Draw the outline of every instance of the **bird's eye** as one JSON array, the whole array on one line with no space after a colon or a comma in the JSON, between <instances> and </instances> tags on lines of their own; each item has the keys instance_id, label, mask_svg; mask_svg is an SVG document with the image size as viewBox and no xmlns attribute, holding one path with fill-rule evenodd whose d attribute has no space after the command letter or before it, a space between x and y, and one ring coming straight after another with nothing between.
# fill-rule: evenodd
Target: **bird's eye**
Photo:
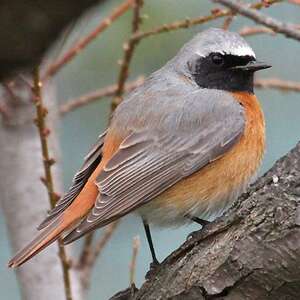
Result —
<instances>
[{"instance_id":1,"label":"bird's eye","mask_svg":"<svg viewBox=\"0 0 300 300\"><path fill-rule=\"evenodd\" d=\"M218 54L213 54L215 55L212 55L211 59L214 64L220 66L224 63L224 59L222 55Z\"/></svg>"}]
</instances>

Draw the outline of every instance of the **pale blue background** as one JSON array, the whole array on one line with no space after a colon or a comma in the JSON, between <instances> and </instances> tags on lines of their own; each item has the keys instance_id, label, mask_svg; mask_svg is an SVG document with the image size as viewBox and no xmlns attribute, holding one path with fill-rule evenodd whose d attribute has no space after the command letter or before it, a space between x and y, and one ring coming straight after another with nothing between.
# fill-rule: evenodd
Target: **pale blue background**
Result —
<instances>
[{"instance_id":1,"label":"pale blue background","mask_svg":"<svg viewBox=\"0 0 300 300\"><path fill-rule=\"evenodd\" d=\"M56 78L59 102L71 98L97 88L103 87L116 81L118 69L117 60L122 57L121 45L128 35L130 29L131 13L127 14L114 24L63 70ZM106 299L119 290L127 287L129 279L128 268L132 250L132 239L135 235L139 235L141 239L141 247L138 258L137 273L137 283L138 287L143 281L143 277L148 268L150 257L140 220L133 216L127 216L122 222L112 240L104 250L96 266L88 299ZM268 169L273 163L277 159L289 150L300 138L300 94L265 90L256 92L261 101L266 118L267 130L267 152L263 163L262 172ZM84 155L97 136L106 127L109 109L109 99L105 99L69 114L62 120L60 136L62 145L64 181L67 188L74 173L81 164ZM300 80L300 43L280 36L259 35L247 39L255 50L258 59L265 60L273 65L272 69L261 72L258 76L265 77L278 77L289 80ZM131 66L131 79L141 74L149 74L160 67L177 52L181 45L196 33L210 26L220 26L222 19L212 23L153 37L142 41L135 53ZM210 1L188 0L147 0L143 12L149 16L144 22L142 29L152 28L157 25L184 18L209 14L211 6ZM19 293L14 273L6 269L6 262L10 255L8 242L2 217L0 223L0 287L2 299L19 299ZM154 230L153 235L158 256L162 259L183 242L187 234L198 226L192 226L178 229ZM119 1L107 1L109 2L96 9L89 16L78 22L78 25L64 49L78 37L93 28ZM286 4L281 4L266 10L271 16L300 24L300 7ZM252 25L253 23L243 18L237 18L232 25L230 29L235 30L245 25Z\"/></svg>"}]
</instances>

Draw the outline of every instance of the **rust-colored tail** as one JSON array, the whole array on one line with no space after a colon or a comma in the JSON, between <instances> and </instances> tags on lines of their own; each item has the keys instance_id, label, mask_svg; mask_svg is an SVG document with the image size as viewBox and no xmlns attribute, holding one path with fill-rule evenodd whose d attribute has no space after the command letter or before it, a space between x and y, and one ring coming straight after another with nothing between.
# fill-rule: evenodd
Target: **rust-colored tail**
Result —
<instances>
[{"instance_id":1,"label":"rust-colored tail","mask_svg":"<svg viewBox=\"0 0 300 300\"><path fill-rule=\"evenodd\" d=\"M60 234L70 225L63 221L62 215L60 216L52 222L26 246L21 250L9 261L8 266L12 268L17 267L21 265L38 253L50 244L59 238Z\"/></svg>"},{"instance_id":2,"label":"rust-colored tail","mask_svg":"<svg viewBox=\"0 0 300 300\"><path fill-rule=\"evenodd\" d=\"M102 168L102 163L100 163L94 171L85 185L79 194L69 207L68 207L49 224L26 246L21 250L9 261L8 266L13 268L21 265L34 256L50 244L57 240L63 232L72 228L74 224L86 215L93 206L97 197L98 193L98 188L94 182L97 175L101 172Z\"/></svg>"}]
</instances>

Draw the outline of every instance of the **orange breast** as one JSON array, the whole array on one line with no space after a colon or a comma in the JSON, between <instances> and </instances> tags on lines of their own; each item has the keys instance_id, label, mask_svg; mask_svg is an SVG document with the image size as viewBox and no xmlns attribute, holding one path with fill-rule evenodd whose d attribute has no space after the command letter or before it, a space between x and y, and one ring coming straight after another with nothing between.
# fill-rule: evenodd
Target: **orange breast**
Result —
<instances>
[{"instance_id":1,"label":"orange breast","mask_svg":"<svg viewBox=\"0 0 300 300\"><path fill-rule=\"evenodd\" d=\"M149 204L150 210L154 209L160 210L164 207L168 210L172 210L183 213L186 212L194 212L207 216L225 208L243 189L248 183L251 178L256 172L259 166L264 153L265 143L265 126L263 114L258 101L256 97L243 92L234 93L235 98L244 107L246 116L245 130L239 142L221 158L211 163L199 171L181 181L163 193Z\"/></svg>"}]
</instances>

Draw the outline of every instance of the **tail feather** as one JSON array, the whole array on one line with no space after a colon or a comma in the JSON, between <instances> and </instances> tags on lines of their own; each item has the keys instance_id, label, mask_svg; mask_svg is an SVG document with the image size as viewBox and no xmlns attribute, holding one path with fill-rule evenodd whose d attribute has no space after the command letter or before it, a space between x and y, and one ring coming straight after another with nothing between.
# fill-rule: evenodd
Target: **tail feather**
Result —
<instances>
[{"instance_id":1,"label":"tail feather","mask_svg":"<svg viewBox=\"0 0 300 300\"><path fill-rule=\"evenodd\" d=\"M40 232L34 239L11 259L8 264L9 267L18 267L31 258L60 237L62 233L72 230L78 221L79 222L85 216L94 205L96 199L99 192L97 187L94 183L94 180L102 169L102 164L100 163L76 198L68 207L59 212L59 214L52 219L44 223Z\"/></svg>"},{"instance_id":2,"label":"tail feather","mask_svg":"<svg viewBox=\"0 0 300 300\"><path fill-rule=\"evenodd\" d=\"M9 261L8 266L12 268L17 267L21 265L38 253L50 244L59 238L61 233L65 230L68 225L63 222L62 216L60 216L50 224L38 235L26 246L21 250Z\"/></svg>"}]
</instances>

